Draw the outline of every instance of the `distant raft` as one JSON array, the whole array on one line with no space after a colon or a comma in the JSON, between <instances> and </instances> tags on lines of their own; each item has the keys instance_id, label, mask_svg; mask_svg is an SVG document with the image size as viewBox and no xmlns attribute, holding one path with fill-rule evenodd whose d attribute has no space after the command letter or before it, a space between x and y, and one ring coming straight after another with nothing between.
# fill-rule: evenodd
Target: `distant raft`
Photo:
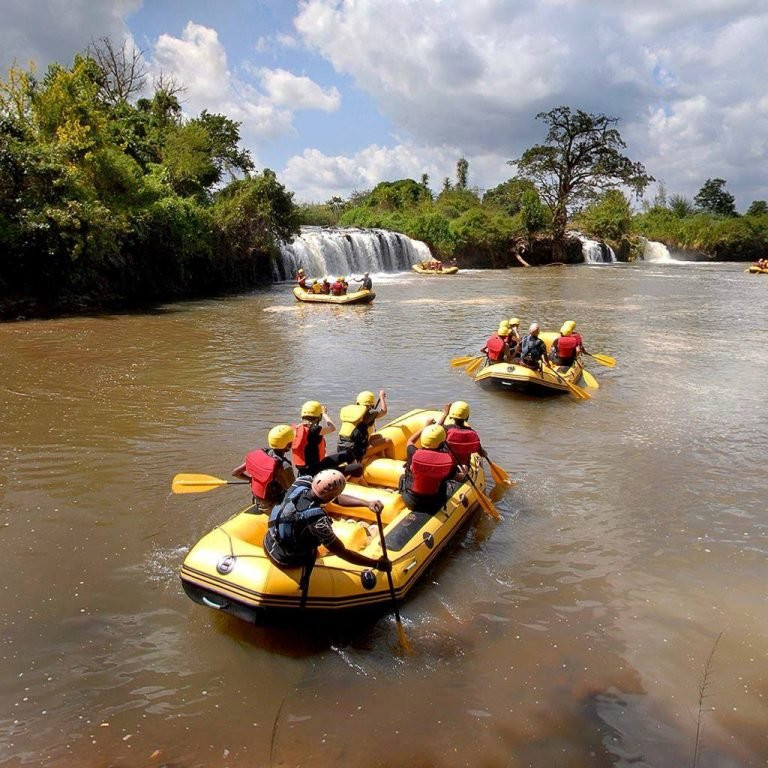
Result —
<instances>
[{"instance_id":1,"label":"distant raft","mask_svg":"<svg viewBox=\"0 0 768 768\"><path fill-rule=\"evenodd\" d=\"M271 613L309 612L318 615L375 607L389 608L392 598L387 578L383 573L344 560L321 547L310 576L307 589L303 595L301 567L278 568L269 560L262 546L269 518L250 506L209 531L187 554L179 575L186 594L195 602L251 622L257 621ZM382 518L387 552L392 563L392 587L398 599L405 597L427 569L480 507L478 494L484 490L485 480L479 454L472 455L468 478L449 483L447 504L434 514L410 511L398 489L404 469L408 438L432 419L439 419L442 411L418 409L409 412L379 430L378 434L392 441L391 457L370 459L365 465L365 486L348 483L345 492L367 501L379 500L383 505ZM383 552L374 513L366 507L341 507L334 502L325 507L333 519L333 530L348 548L372 558L379 558Z\"/></svg>"},{"instance_id":2,"label":"distant raft","mask_svg":"<svg viewBox=\"0 0 768 768\"><path fill-rule=\"evenodd\" d=\"M570 366L555 366L554 370L544 367L541 371L533 370L517 362L501 362L487 365L479 369L474 376L475 382L513 391L536 395L546 395L570 392L568 384L577 385L582 376L583 364L580 357ZM553 341L559 334L555 332L541 332L539 338L544 341L549 352Z\"/></svg>"},{"instance_id":3,"label":"distant raft","mask_svg":"<svg viewBox=\"0 0 768 768\"><path fill-rule=\"evenodd\" d=\"M374 291L365 289L343 295L321 294L317 294L303 290L300 286L295 286L293 290L294 295L297 300L310 303L319 303L343 305L350 304L363 304L372 302L376 295Z\"/></svg>"},{"instance_id":4,"label":"distant raft","mask_svg":"<svg viewBox=\"0 0 768 768\"><path fill-rule=\"evenodd\" d=\"M763 268L756 265L752 265L743 271L753 274L768 274L768 268Z\"/></svg>"},{"instance_id":5,"label":"distant raft","mask_svg":"<svg viewBox=\"0 0 768 768\"><path fill-rule=\"evenodd\" d=\"M460 269L456 266L452 266L444 267L440 270L427 268L422 264L414 264L411 269L419 274L425 275L440 276L456 274Z\"/></svg>"}]
</instances>

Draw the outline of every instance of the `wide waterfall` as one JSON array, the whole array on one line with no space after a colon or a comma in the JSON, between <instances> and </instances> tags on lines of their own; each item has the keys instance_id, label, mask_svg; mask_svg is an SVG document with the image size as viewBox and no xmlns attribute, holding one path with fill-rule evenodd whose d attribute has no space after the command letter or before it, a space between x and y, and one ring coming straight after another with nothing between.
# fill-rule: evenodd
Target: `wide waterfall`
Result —
<instances>
[{"instance_id":1,"label":"wide waterfall","mask_svg":"<svg viewBox=\"0 0 768 768\"><path fill-rule=\"evenodd\" d=\"M667 246L662 243L656 241L652 241L645 239L642 257L645 261L658 263L671 262L674 260Z\"/></svg>"},{"instance_id":2,"label":"wide waterfall","mask_svg":"<svg viewBox=\"0 0 768 768\"><path fill-rule=\"evenodd\" d=\"M413 264L432 258L431 253L426 244L398 233L381 229L331 228L307 226L301 228L301 235L281 248L281 256L274 266L274 280L292 279L299 267L303 268L309 277L319 277L325 275L347 275L365 272L392 272L408 270Z\"/></svg>"}]
</instances>

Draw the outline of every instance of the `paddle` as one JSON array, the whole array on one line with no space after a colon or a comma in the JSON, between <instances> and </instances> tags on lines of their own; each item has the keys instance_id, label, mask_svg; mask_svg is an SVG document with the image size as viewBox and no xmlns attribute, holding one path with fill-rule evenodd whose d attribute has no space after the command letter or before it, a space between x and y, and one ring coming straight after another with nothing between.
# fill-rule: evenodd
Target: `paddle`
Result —
<instances>
[{"instance_id":1,"label":"paddle","mask_svg":"<svg viewBox=\"0 0 768 768\"><path fill-rule=\"evenodd\" d=\"M466 477L469 482L477 493L480 505L483 509L492 519L499 520L500 518L500 514L492 502L475 483L470 474L470 467L467 467L467 472ZM458 458L446 441L445 445L448 451L453 457L457 464L459 464Z\"/></svg>"},{"instance_id":2,"label":"paddle","mask_svg":"<svg viewBox=\"0 0 768 768\"><path fill-rule=\"evenodd\" d=\"M413 652L404 630L398 607L391 570L387 570L387 575L389 590L392 602L394 616L396 620L398 636L400 645L404 652L410 655ZM377 525L379 532L382 554L385 559L389 560L387 552L384 530L381 516L381 512L377 509L375 512L376 516Z\"/></svg>"},{"instance_id":3,"label":"paddle","mask_svg":"<svg viewBox=\"0 0 768 768\"><path fill-rule=\"evenodd\" d=\"M465 370L469 375L473 375L478 369L482 367L485 361L485 356L479 356L472 362L466 366Z\"/></svg>"},{"instance_id":4,"label":"paddle","mask_svg":"<svg viewBox=\"0 0 768 768\"><path fill-rule=\"evenodd\" d=\"M181 473L174 476L172 483L172 493L179 494L206 492L224 485L231 485L250 484L247 480L238 481L234 480L226 480L205 474L189 474Z\"/></svg>"},{"instance_id":5,"label":"paddle","mask_svg":"<svg viewBox=\"0 0 768 768\"><path fill-rule=\"evenodd\" d=\"M497 484L504 485L508 487L512 487L516 484L510 478L506 471L486 456L485 458L489 465L492 477Z\"/></svg>"},{"instance_id":6,"label":"paddle","mask_svg":"<svg viewBox=\"0 0 768 768\"><path fill-rule=\"evenodd\" d=\"M582 370L582 375L584 379L587 386L595 389L599 388L599 384L595 377L591 373L585 369Z\"/></svg>"},{"instance_id":7,"label":"paddle","mask_svg":"<svg viewBox=\"0 0 768 768\"><path fill-rule=\"evenodd\" d=\"M567 386L570 391L579 399L591 399L591 395L581 388L568 381L557 372L551 365L545 366L563 383Z\"/></svg>"},{"instance_id":8,"label":"paddle","mask_svg":"<svg viewBox=\"0 0 768 768\"><path fill-rule=\"evenodd\" d=\"M585 354L595 359L600 364L611 368L615 367L616 363L616 359L611 356L607 355L599 354L593 354L582 350L584 354Z\"/></svg>"},{"instance_id":9,"label":"paddle","mask_svg":"<svg viewBox=\"0 0 768 768\"><path fill-rule=\"evenodd\" d=\"M477 359L477 356L462 356L451 359L450 363L451 367L463 367Z\"/></svg>"}]
</instances>

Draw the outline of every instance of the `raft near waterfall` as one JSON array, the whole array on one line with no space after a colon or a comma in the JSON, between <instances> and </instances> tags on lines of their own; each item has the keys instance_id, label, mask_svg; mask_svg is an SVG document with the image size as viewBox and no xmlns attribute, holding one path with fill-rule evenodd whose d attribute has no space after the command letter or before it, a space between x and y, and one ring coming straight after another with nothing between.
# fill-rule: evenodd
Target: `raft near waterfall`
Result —
<instances>
[{"instance_id":1,"label":"raft near waterfall","mask_svg":"<svg viewBox=\"0 0 768 768\"><path fill-rule=\"evenodd\" d=\"M299 286L295 286L293 290L293 294L298 301L310 303L344 305L372 303L376 295L374 291L365 289L341 295L323 294L304 290Z\"/></svg>"},{"instance_id":2,"label":"raft near waterfall","mask_svg":"<svg viewBox=\"0 0 768 768\"><path fill-rule=\"evenodd\" d=\"M279 568L271 563L262 547L269 517L249 506L209 532L191 549L181 568L180 576L185 593L195 602L252 622L271 614L287 614L303 611L318 615L375 607L389 608L393 597L385 574L344 560L321 548L311 573L303 609L301 583L303 568ZM442 411L417 409L409 412L377 431L393 443L392 458L376 458L366 464L364 474L365 486L348 483L344 492L368 502L378 500L384 505L381 515L387 554L392 564L393 593L398 600L405 596L483 502L479 497L486 485L479 455L473 455L467 479L456 482L445 506L434 514L415 512L406 507L398 487L404 468L408 438L432 419L439 419ZM383 550L373 512L363 507L341 507L331 503L324 507L332 517L334 531L347 548L373 558L382 556Z\"/></svg>"}]
</instances>

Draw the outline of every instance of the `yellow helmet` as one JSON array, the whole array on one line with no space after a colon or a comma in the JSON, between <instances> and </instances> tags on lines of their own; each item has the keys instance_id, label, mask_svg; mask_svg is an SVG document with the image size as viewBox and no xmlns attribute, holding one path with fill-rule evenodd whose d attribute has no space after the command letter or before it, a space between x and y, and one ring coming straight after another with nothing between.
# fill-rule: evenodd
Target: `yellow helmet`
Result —
<instances>
[{"instance_id":1,"label":"yellow helmet","mask_svg":"<svg viewBox=\"0 0 768 768\"><path fill-rule=\"evenodd\" d=\"M373 392L369 391L363 391L358 394L356 400L356 404L358 405L371 407L375 406L376 398Z\"/></svg>"},{"instance_id":2,"label":"yellow helmet","mask_svg":"<svg viewBox=\"0 0 768 768\"><path fill-rule=\"evenodd\" d=\"M268 434L268 444L271 449L282 450L288 447L294 439L294 430L288 425L283 424L273 427Z\"/></svg>"},{"instance_id":3,"label":"yellow helmet","mask_svg":"<svg viewBox=\"0 0 768 768\"><path fill-rule=\"evenodd\" d=\"M421 434L421 443L423 448L435 449L440 447L446 440L446 433L443 427L438 424L432 424L425 427Z\"/></svg>"},{"instance_id":4,"label":"yellow helmet","mask_svg":"<svg viewBox=\"0 0 768 768\"><path fill-rule=\"evenodd\" d=\"M499 324L498 331L497 330L498 335L503 336L508 335L510 329L507 323L503 322Z\"/></svg>"},{"instance_id":5,"label":"yellow helmet","mask_svg":"<svg viewBox=\"0 0 768 768\"><path fill-rule=\"evenodd\" d=\"M576 323L572 320L568 320L563 323L559 332L564 335L570 335L574 331L576 327Z\"/></svg>"},{"instance_id":6,"label":"yellow helmet","mask_svg":"<svg viewBox=\"0 0 768 768\"><path fill-rule=\"evenodd\" d=\"M448 416L451 418L455 419L468 420L470 413L469 404L464 401L456 401L451 404Z\"/></svg>"},{"instance_id":7,"label":"yellow helmet","mask_svg":"<svg viewBox=\"0 0 768 768\"><path fill-rule=\"evenodd\" d=\"M521 322L519 318L515 317L514 317L509 320L509 325L512 326L519 326Z\"/></svg>"},{"instance_id":8,"label":"yellow helmet","mask_svg":"<svg viewBox=\"0 0 768 768\"><path fill-rule=\"evenodd\" d=\"M307 401L302 405L301 412L301 418L307 417L322 418L322 405L317 401L311 400L313 401Z\"/></svg>"}]
</instances>

